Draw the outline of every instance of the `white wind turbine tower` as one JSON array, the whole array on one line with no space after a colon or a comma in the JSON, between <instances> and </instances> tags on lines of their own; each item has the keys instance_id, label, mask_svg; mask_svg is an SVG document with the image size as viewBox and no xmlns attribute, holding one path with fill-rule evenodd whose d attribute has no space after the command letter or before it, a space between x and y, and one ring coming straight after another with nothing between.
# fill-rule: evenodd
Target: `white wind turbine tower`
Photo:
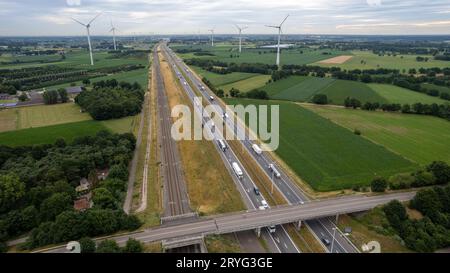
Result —
<instances>
[{"instance_id":1,"label":"white wind turbine tower","mask_svg":"<svg viewBox=\"0 0 450 273\"><path fill-rule=\"evenodd\" d=\"M242 51L242 31L248 28L249 27L241 27L237 25L236 26L237 30L238 28L239 34L239 53L243 52Z\"/></svg>"},{"instance_id":2,"label":"white wind turbine tower","mask_svg":"<svg viewBox=\"0 0 450 273\"><path fill-rule=\"evenodd\" d=\"M210 29L209 31L211 32L211 46L214 47L214 29Z\"/></svg>"},{"instance_id":3,"label":"white wind turbine tower","mask_svg":"<svg viewBox=\"0 0 450 273\"><path fill-rule=\"evenodd\" d=\"M92 48L90 36L90 30L91 24L103 13L100 13L94 17L88 24L85 24L73 18L71 19L73 20L86 28L88 41L90 56L91 65L93 66L94 64Z\"/></svg>"},{"instance_id":4,"label":"white wind turbine tower","mask_svg":"<svg viewBox=\"0 0 450 273\"><path fill-rule=\"evenodd\" d=\"M280 64L280 48L281 38L282 30L282 26L289 16L288 14L283 21L282 21L280 25L276 26L272 26L266 25L266 27L269 27L278 29L278 38L277 55L276 64L279 68Z\"/></svg>"},{"instance_id":5,"label":"white wind turbine tower","mask_svg":"<svg viewBox=\"0 0 450 273\"><path fill-rule=\"evenodd\" d=\"M116 42L116 33L117 29L113 24L111 19L111 28L110 32L112 32L113 36L114 51L118 50L117 49Z\"/></svg>"}]
</instances>

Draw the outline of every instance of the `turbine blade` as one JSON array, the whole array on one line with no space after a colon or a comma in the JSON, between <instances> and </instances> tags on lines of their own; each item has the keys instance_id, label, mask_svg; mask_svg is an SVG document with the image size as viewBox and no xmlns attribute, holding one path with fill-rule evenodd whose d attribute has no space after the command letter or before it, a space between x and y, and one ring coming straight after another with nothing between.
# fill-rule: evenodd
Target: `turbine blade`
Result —
<instances>
[{"instance_id":1,"label":"turbine blade","mask_svg":"<svg viewBox=\"0 0 450 273\"><path fill-rule=\"evenodd\" d=\"M99 16L103 14L103 12L101 12L95 16L89 23L88 25L92 24Z\"/></svg>"},{"instance_id":2,"label":"turbine blade","mask_svg":"<svg viewBox=\"0 0 450 273\"><path fill-rule=\"evenodd\" d=\"M72 20L80 24L81 25L86 27L87 25L81 22L76 19L71 17Z\"/></svg>"},{"instance_id":3,"label":"turbine blade","mask_svg":"<svg viewBox=\"0 0 450 273\"><path fill-rule=\"evenodd\" d=\"M277 28L277 29L281 27L279 26L278 26L264 25L267 27L273 28Z\"/></svg>"},{"instance_id":4,"label":"turbine blade","mask_svg":"<svg viewBox=\"0 0 450 273\"><path fill-rule=\"evenodd\" d=\"M283 25L290 15L288 14L279 26L281 27Z\"/></svg>"}]
</instances>

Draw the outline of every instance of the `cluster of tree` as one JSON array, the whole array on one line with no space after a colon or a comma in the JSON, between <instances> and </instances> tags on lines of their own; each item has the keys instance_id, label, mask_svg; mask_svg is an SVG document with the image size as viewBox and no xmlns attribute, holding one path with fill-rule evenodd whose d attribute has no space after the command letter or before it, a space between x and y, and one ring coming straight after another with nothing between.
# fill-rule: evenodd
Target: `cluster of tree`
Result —
<instances>
[{"instance_id":1,"label":"cluster of tree","mask_svg":"<svg viewBox=\"0 0 450 273\"><path fill-rule=\"evenodd\" d=\"M269 97L266 91L257 89L247 92L241 92L240 90L233 88L229 91L229 93L230 97L237 98L245 98L254 99L267 100L270 98Z\"/></svg>"},{"instance_id":2,"label":"cluster of tree","mask_svg":"<svg viewBox=\"0 0 450 273\"><path fill-rule=\"evenodd\" d=\"M203 77L202 80L205 85L207 85L210 90L217 96L221 98L224 97L225 93L224 90L220 89L218 89L205 77Z\"/></svg>"},{"instance_id":3,"label":"cluster of tree","mask_svg":"<svg viewBox=\"0 0 450 273\"><path fill-rule=\"evenodd\" d=\"M410 207L418 211L423 215L423 219L415 220L409 218L405 206L398 201L392 201L382 208L391 228L400 236L408 248L415 251L420 252L432 253L438 249L450 246L450 186L443 187L436 187L419 191L410 203Z\"/></svg>"},{"instance_id":4,"label":"cluster of tree","mask_svg":"<svg viewBox=\"0 0 450 273\"><path fill-rule=\"evenodd\" d=\"M81 249L81 253L142 253L144 249L143 244L139 241L135 239L131 238L128 239L124 247L120 248L116 241L112 240L104 240L100 241L97 246L95 241L87 237L80 240L79 241Z\"/></svg>"},{"instance_id":5,"label":"cluster of tree","mask_svg":"<svg viewBox=\"0 0 450 273\"><path fill-rule=\"evenodd\" d=\"M0 93L12 95L16 95L17 94L17 90L14 85L8 84L4 84L0 83Z\"/></svg>"},{"instance_id":6,"label":"cluster of tree","mask_svg":"<svg viewBox=\"0 0 450 273\"><path fill-rule=\"evenodd\" d=\"M427 166L423 169L415 172L404 174L400 174L392 176L387 180L389 188L392 190L404 189L422 187L436 185L442 185L450 182L450 167L447 163L440 161L436 161Z\"/></svg>"},{"instance_id":7,"label":"cluster of tree","mask_svg":"<svg viewBox=\"0 0 450 273\"><path fill-rule=\"evenodd\" d=\"M447 54L437 55L433 58L435 58L435 60L446 61L450 61L450 55L449 53L445 53Z\"/></svg>"},{"instance_id":8,"label":"cluster of tree","mask_svg":"<svg viewBox=\"0 0 450 273\"><path fill-rule=\"evenodd\" d=\"M321 105L325 105L328 104L328 99L327 95L323 94L317 94L313 96L312 101L313 103Z\"/></svg>"},{"instance_id":9,"label":"cluster of tree","mask_svg":"<svg viewBox=\"0 0 450 273\"><path fill-rule=\"evenodd\" d=\"M44 103L47 104L57 104L59 100L59 102L64 103L68 102L69 98L66 89L62 88L61 88L57 90L53 90L45 91L43 94Z\"/></svg>"},{"instance_id":10,"label":"cluster of tree","mask_svg":"<svg viewBox=\"0 0 450 273\"><path fill-rule=\"evenodd\" d=\"M406 104L402 104L404 105L394 103L392 104L383 104L367 102L363 104L357 99L353 98L347 97L344 102L344 106L347 108L351 108L355 109L360 108L364 110L374 111L379 109L388 112L401 112L406 114L410 114L429 115L438 117L450 120L450 104L443 104L439 105L435 103L429 104L416 103L412 105Z\"/></svg>"},{"instance_id":11,"label":"cluster of tree","mask_svg":"<svg viewBox=\"0 0 450 273\"><path fill-rule=\"evenodd\" d=\"M416 59L417 62L428 62L429 60L429 58L427 57L417 56Z\"/></svg>"},{"instance_id":12,"label":"cluster of tree","mask_svg":"<svg viewBox=\"0 0 450 273\"><path fill-rule=\"evenodd\" d=\"M70 145L61 139L52 144L18 147L0 146L0 242L33 230L29 243L30 247L59 242L68 238L76 239L86 236L94 236L124 229L131 229L139 224L138 220L122 214L119 206L123 200L128 174L127 167L135 147L135 137L131 134L118 135L103 131L94 136L76 138ZM94 186L93 195L94 207L84 213L78 213L73 210L73 202L77 197L75 187L79 185L81 178L88 178ZM98 181L96 170L102 169L110 169L107 180ZM78 223L77 231L70 227Z\"/></svg>"},{"instance_id":13,"label":"cluster of tree","mask_svg":"<svg viewBox=\"0 0 450 273\"><path fill-rule=\"evenodd\" d=\"M141 59L145 60L150 52L149 50L122 50L120 51L112 51L108 52L109 54L109 56L107 56L107 59L123 59L130 58Z\"/></svg>"},{"instance_id":14,"label":"cluster of tree","mask_svg":"<svg viewBox=\"0 0 450 273\"><path fill-rule=\"evenodd\" d=\"M89 113L95 120L103 120L119 118L127 116L132 116L138 114L142 109L142 104L144 100L144 92L141 86L137 83L118 82L114 79L110 80L93 83L93 90L89 91L83 91L75 98L75 102L80 105L81 108Z\"/></svg>"}]
</instances>

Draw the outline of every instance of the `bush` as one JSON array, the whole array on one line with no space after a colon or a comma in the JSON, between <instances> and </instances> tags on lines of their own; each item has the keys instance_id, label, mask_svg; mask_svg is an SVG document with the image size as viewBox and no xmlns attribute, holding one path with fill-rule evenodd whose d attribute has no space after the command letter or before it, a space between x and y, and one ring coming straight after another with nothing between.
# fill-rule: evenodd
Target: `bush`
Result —
<instances>
[{"instance_id":1,"label":"bush","mask_svg":"<svg viewBox=\"0 0 450 273\"><path fill-rule=\"evenodd\" d=\"M123 252L126 253L139 253L143 252L143 247L142 243L137 240L133 239L134 238L129 238L124 248L123 247Z\"/></svg>"},{"instance_id":2,"label":"bush","mask_svg":"<svg viewBox=\"0 0 450 273\"><path fill-rule=\"evenodd\" d=\"M379 177L380 178L375 178L371 183L371 188L372 192L385 192L385 191L387 188L388 184L386 180L386 179Z\"/></svg>"},{"instance_id":3,"label":"bush","mask_svg":"<svg viewBox=\"0 0 450 273\"><path fill-rule=\"evenodd\" d=\"M99 243L97 248L96 253L121 253L120 248L115 240L104 240Z\"/></svg>"},{"instance_id":4,"label":"bush","mask_svg":"<svg viewBox=\"0 0 450 273\"><path fill-rule=\"evenodd\" d=\"M354 134L359 136L363 134L362 133L360 130L356 129L354 130Z\"/></svg>"},{"instance_id":5,"label":"bush","mask_svg":"<svg viewBox=\"0 0 450 273\"><path fill-rule=\"evenodd\" d=\"M95 253L96 251L96 245L95 241L87 237L80 239L79 241L81 248L81 253Z\"/></svg>"},{"instance_id":6,"label":"bush","mask_svg":"<svg viewBox=\"0 0 450 273\"><path fill-rule=\"evenodd\" d=\"M399 174L391 177L390 177L388 182L389 186L390 189L395 190L406 189L411 188L411 187L415 180L414 176L413 176L410 174Z\"/></svg>"},{"instance_id":7,"label":"bush","mask_svg":"<svg viewBox=\"0 0 450 273\"><path fill-rule=\"evenodd\" d=\"M329 104L328 103L328 97L324 94L317 94L312 98L312 102L316 104L323 105Z\"/></svg>"},{"instance_id":8,"label":"bush","mask_svg":"<svg viewBox=\"0 0 450 273\"><path fill-rule=\"evenodd\" d=\"M437 184L444 184L450 182L450 166L445 162L439 161L435 161L427 167L427 171L431 172L434 176Z\"/></svg>"}]
</instances>

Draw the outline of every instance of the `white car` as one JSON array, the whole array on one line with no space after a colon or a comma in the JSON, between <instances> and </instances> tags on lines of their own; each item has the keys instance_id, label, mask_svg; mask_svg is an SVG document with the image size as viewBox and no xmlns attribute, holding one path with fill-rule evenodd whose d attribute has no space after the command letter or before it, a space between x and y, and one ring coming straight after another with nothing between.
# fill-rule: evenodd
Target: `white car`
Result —
<instances>
[{"instance_id":1,"label":"white car","mask_svg":"<svg viewBox=\"0 0 450 273\"><path fill-rule=\"evenodd\" d=\"M269 208L269 206L266 200L262 200L261 203L264 208L267 209Z\"/></svg>"},{"instance_id":2,"label":"white car","mask_svg":"<svg viewBox=\"0 0 450 273\"><path fill-rule=\"evenodd\" d=\"M214 97L212 96L210 96L210 100L213 101L214 99Z\"/></svg>"},{"instance_id":3,"label":"white car","mask_svg":"<svg viewBox=\"0 0 450 273\"><path fill-rule=\"evenodd\" d=\"M274 225L270 226L269 225L268 229L270 233L275 233L276 231L276 226Z\"/></svg>"}]
</instances>

